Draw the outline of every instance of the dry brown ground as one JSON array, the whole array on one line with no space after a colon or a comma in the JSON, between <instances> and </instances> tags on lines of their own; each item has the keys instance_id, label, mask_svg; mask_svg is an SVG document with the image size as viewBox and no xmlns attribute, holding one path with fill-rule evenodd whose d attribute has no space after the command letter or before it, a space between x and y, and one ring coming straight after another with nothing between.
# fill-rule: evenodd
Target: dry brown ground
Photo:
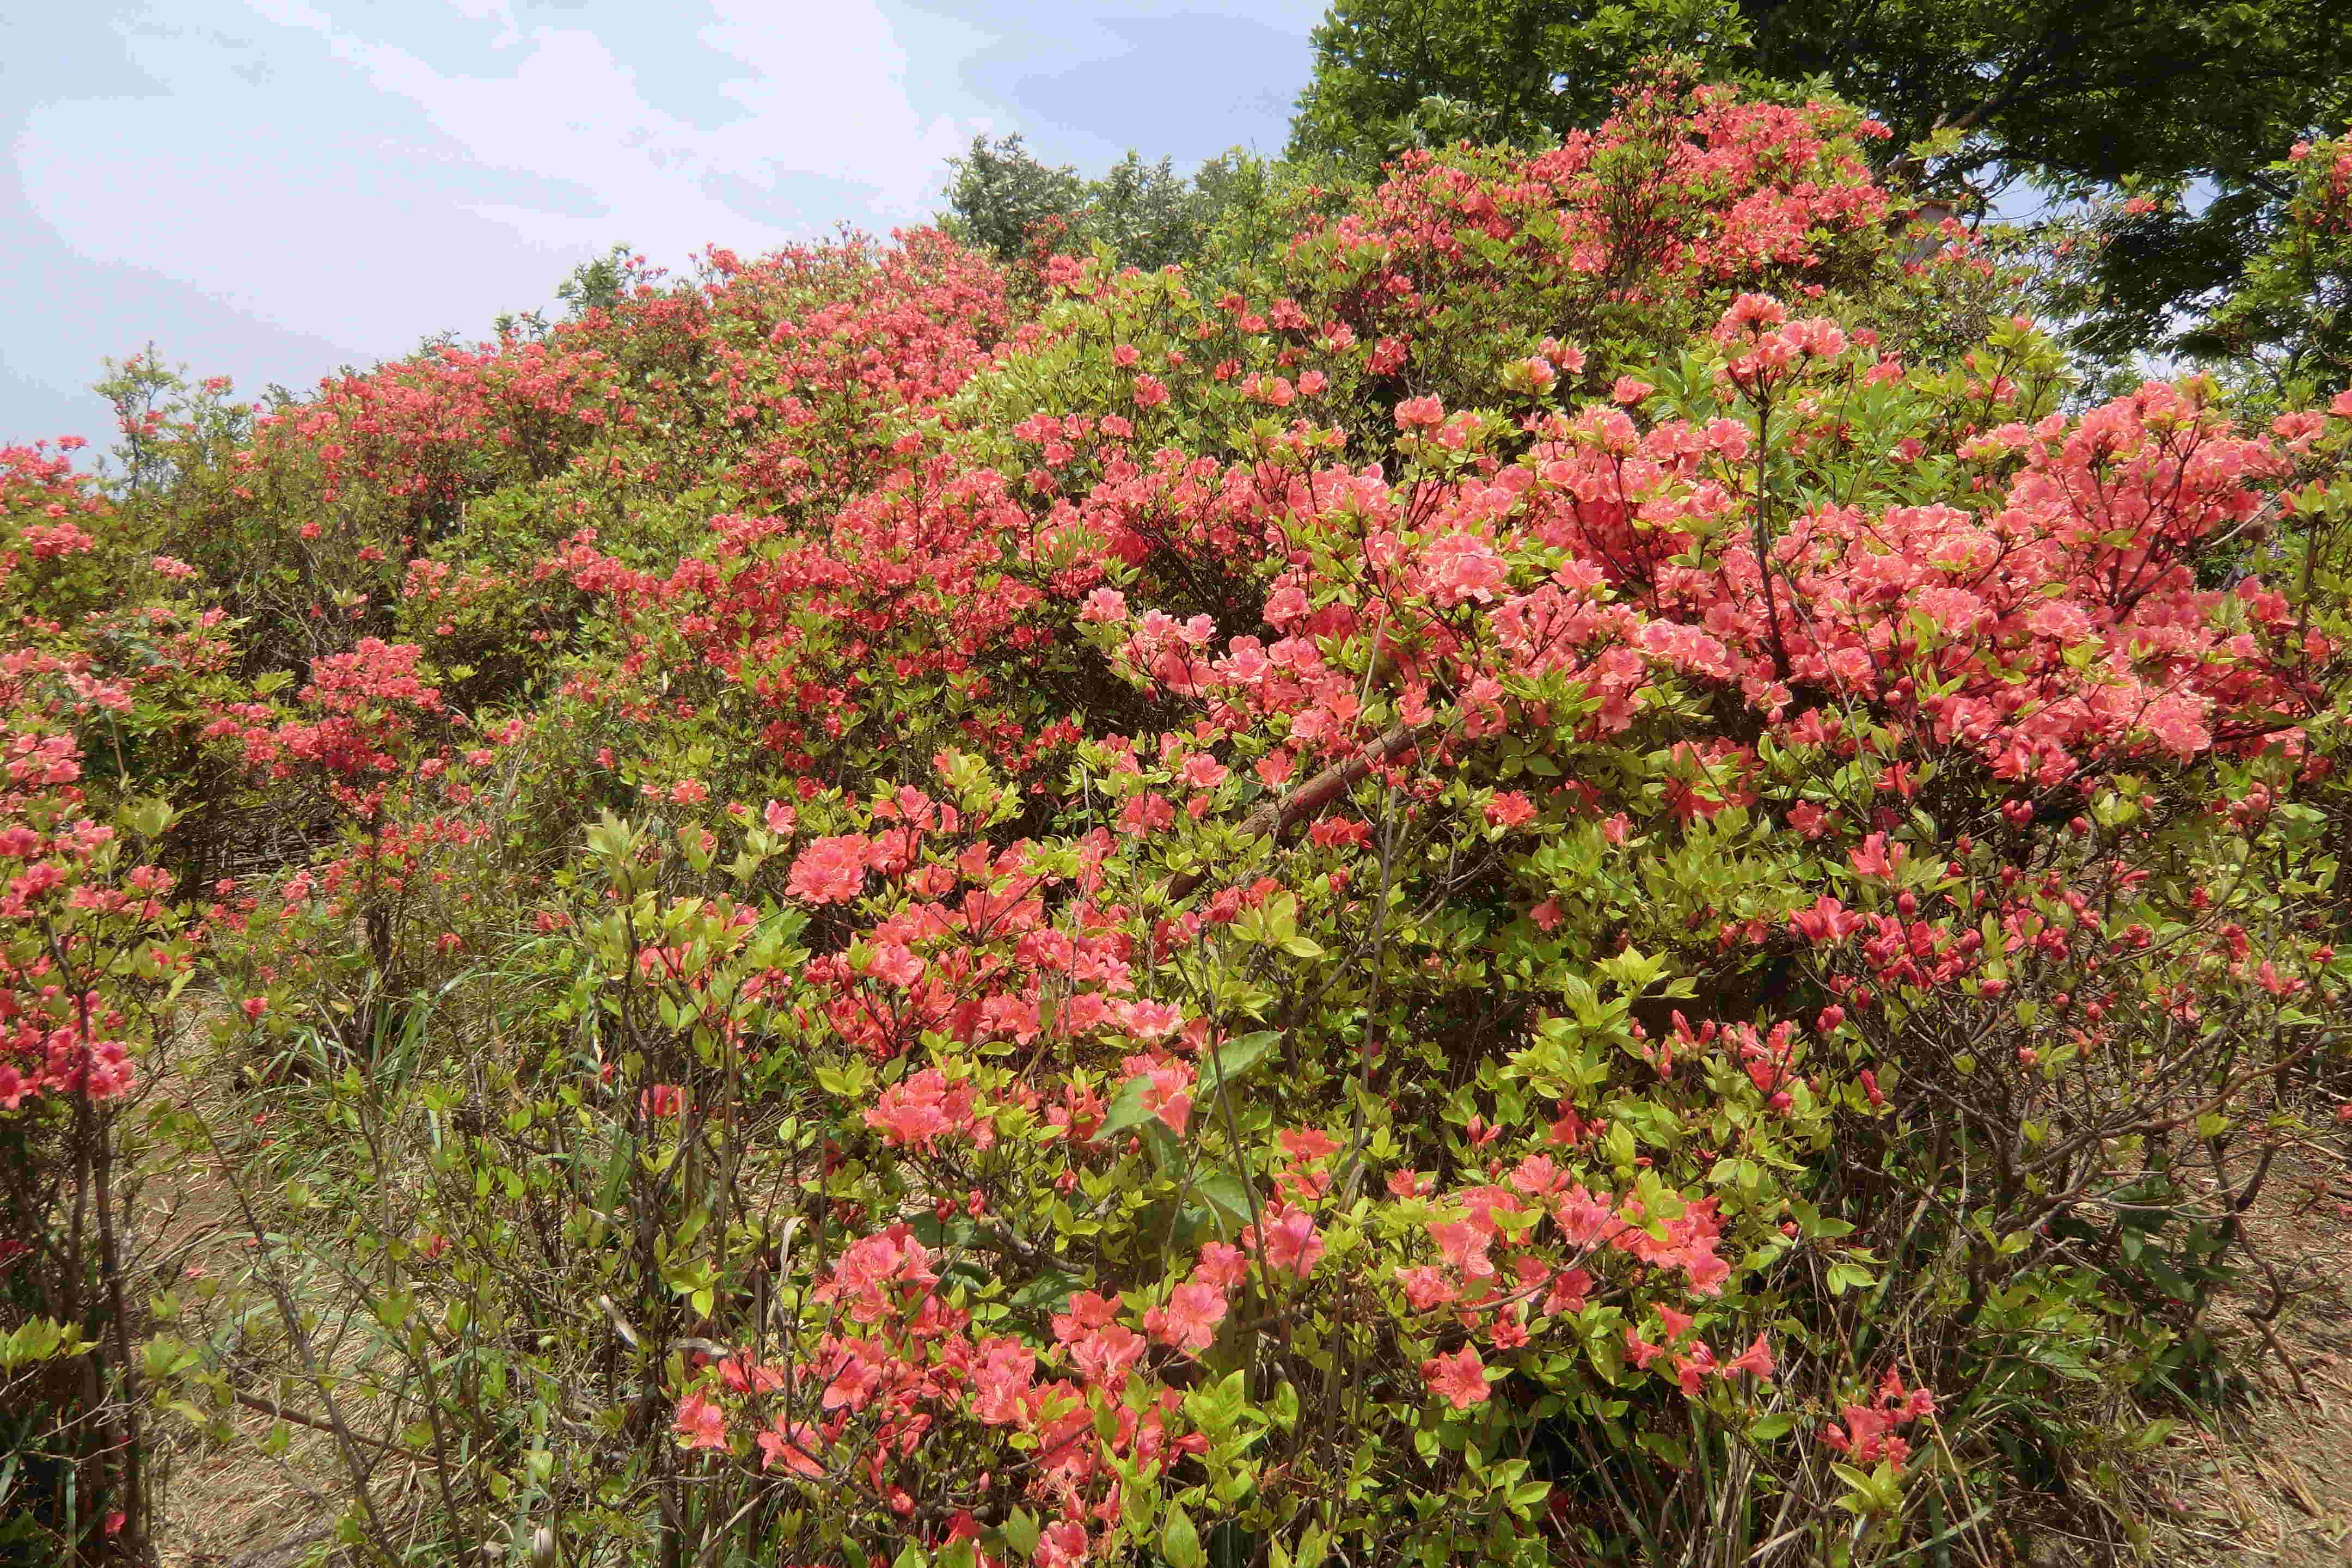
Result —
<instances>
[{"instance_id":1,"label":"dry brown ground","mask_svg":"<svg viewBox=\"0 0 2352 1568\"><path fill-rule=\"evenodd\" d=\"M351 1489L335 1436L300 1421L307 1404L294 1390L256 1389L264 1397L283 1397L298 1417L282 1423L266 1411L238 1404L226 1414L231 1435L225 1440L205 1436L186 1422L166 1417L167 1463L156 1540L164 1568L291 1568L319 1555ZM203 1150L170 1163L142 1192L145 1234L166 1238L193 1314L184 1331L216 1325L217 1313L199 1298L205 1279L225 1284L238 1280L251 1266L250 1227L217 1158ZM226 1100L187 1075L175 1074L163 1088L220 1130L240 1123ZM378 1475L375 1490L382 1503L393 1503L413 1479L394 1464Z\"/></svg>"},{"instance_id":2,"label":"dry brown ground","mask_svg":"<svg viewBox=\"0 0 2352 1568\"><path fill-rule=\"evenodd\" d=\"M2271 1259L2272 1278L2254 1277L2235 1290L2215 1327L2245 1351L2250 1387L2242 1406L2218 1415L2203 1431L2183 1430L2170 1440L2148 1479L2157 1508L2153 1555L2159 1564L2219 1568L2340 1568L2352 1562L2352 1168L2339 1160L2284 1159L2249 1216L2249 1231L2258 1255ZM2259 1319L2283 1295L2267 1337Z\"/></svg>"}]
</instances>

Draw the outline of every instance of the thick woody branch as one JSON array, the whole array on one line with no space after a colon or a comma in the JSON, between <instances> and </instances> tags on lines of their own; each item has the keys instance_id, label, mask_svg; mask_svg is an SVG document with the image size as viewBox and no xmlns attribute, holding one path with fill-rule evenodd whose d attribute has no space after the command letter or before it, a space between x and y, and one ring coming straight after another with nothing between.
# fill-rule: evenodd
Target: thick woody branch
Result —
<instances>
[{"instance_id":1,"label":"thick woody branch","mask_svg":"<svg viewBox=\"0 0 2352 1568\"><path fill-rule=\"evenodd\" d=\"M1316 816L1332 801L1379 766L1413 749L1425 727L1399 725L1386 732L1354 757L1327 768L1285 797L1263 805L1243 823L1241 837L1245 843L1265 837L1279 837ZM1167 885L1171 900L1180 900L1195 891L1208 877L1208 869L1202 868L1178 875Z\"/></svg>"}]
</instances>

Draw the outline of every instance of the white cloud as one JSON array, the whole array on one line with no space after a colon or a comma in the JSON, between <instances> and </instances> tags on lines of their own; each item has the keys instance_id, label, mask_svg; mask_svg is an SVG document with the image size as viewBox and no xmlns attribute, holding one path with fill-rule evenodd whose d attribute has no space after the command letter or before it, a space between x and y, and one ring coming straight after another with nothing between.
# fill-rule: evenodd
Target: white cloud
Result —
<instances>
[{"instance_id":1,"label":"white cloud","mask_svg":"<svg viewBox=\"0 0 2352 1568\"><path fill-rule=\"evenodd\" d=\"M571 246L593 243L621 228L675 246L720 238L777 244L786 234L729 203L713 189L731 183L775 193L780 175L815 174L866 189L865 214L802 214L801 233L844 216L887 225L924 212L942 164L982 122L918 110L908 91L906 52L872 3L808 4L782 7L755 0L713 0L714 19L697 37L745 70L717 89L739 112L708 131L647 101L631 71L594 32L580 28L533 27L520 62L496 75L447 75L411 52L346 31L301 0L251 0L273 19L319 34L335 57L361 70L378 89L408 100L481 165L577 184L593 192L601 210L593 215L478 203L467 209L516 226L535 243ZM513 31L512 12L488 0L456 0L469 18L495 18Z\"/></svg>"},{"instance_id":2,"label":"white cloud","mask_svg":"<svg viewBox=\"0 0 2352 1568\"><path fill-rule=\"evenodd\" d=\"M872 229L924 217L939 204L946 162L976 134L1020 126L1047 155L1098 164L1129 143L1160 146L1171 113L1217 110L1155 79L1246 77L1225 26L1138 34L1108 19L1221 13L1305 25L1319 0L104 0L52 31L76 51L67 70L12 74L0 83L0 125L19 179L0 194L0 288L30 306L13 325L0 393L26 410L39 387L71 388L95 373L97 357L144 342L250 384L407 352L427 331L482 332L496 312L546 302L570 266L618 241L675 267L708 243L751 253L848 221ZM1198 138L1219 148L1235 137L1217 125ZM54 428L38 412L8 416Z\"/></svg>"},{"instance_id":3,"label":"white cloud","mask_svg":"<svg viewBox=\"0 0 2352 1568\"><path fill-rule=\"evenodd\" d=\"M709 243L752 253L850 221L876 228L927 216L946 159L987 123L952 87L910 80L907 51L873 0L709 0L700 31L652 56L624 29L632 16L569 7L545 26L509 0L446 0L367 29L333 0L219 0L150 12L118 25L124 48L152 80L143 93L32 105L13 147L25 201L84 262L152 268L256 320L338 343L356 360L404 352L425 331L482 331L495 312L543 301L570 264L620 240L675 266ZM665 108L641 80L640 67L656 71L677 109Z\"/></svg>"},{"instance_id":4,"label":"white cloud","mask_svg":"<svg viewBox=\"0 0 2352 1568\"><path fill-rule=\"evenodd\" d=\"M920 111L909 94L908 54L879 9L871 4L777 5L755 0L717 0L718 21L699 33L700 41L742 64L749 71L720 89L743 112L712 134L711 151L728 166L751 170L765 160L772 168L871 182L877 191L877 211L893 216L907 216L922 205L941 166L986 121Z\"/></svg>"},{"instance_id":5,"label":"white cloud","mask_svg":"<svg viewBox=\"0 0 2352 1568\"><path fill-rule=\"evenodd\" d=\"M493 48L505 48L520 39L520 34L509 0L448 0L451 8L469 21L496 23L498 29L491 45Z\"/></svg>"}]
</instances>

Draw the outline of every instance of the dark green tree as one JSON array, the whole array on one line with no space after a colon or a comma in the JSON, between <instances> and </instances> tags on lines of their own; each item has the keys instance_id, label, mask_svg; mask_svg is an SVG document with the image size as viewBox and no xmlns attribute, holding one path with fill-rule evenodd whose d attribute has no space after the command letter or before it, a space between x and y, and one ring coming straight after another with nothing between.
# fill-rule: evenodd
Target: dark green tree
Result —
<instances>
[{"instance_id":1,"label":"dark green tree","mask_svg":"<svg viewBox=\"0 0 2352 1568\"><path fill-rule=\"evenodd\" d=\"M649 275L643 258L634 255L629 245L614 244L604 254L577 266L557 288L557 296L574 318L597 310L609 310L625 297L630 289Z\"/></svg>"},{"instance_id":2,"label":"dark green tree","mask_svg":"<svg viewBox=\"0 0 2352 1568\"><path fill-rule=\"evenodd\" d=\"M1980 211L2021 182L2064 204L2117 193L2147 196L2102 234L2094 288L2100 323L2087 345L2108 352L2158 345L2220 300L2279 231L2294 185L2275 166L2290 142L2340 131L2352 109L2352 5L2324 0L1339 0L1315 35L1316 69L1294 123L1293 152L1374 160L1399 147L1460 136L1532 142L1599 123L1617 86L1661 55L1679 55L1706 73L1785 92L1833 91L1881 119L1895 133L1885 146L1913 183Z\"/></svg>"},{"instance_id":3,"label":"dark green tree","mask_svg":"<svg viewBox=\"0 0 2352 1568\"><path fill-rule=\"evenodd\" d=\"M945 226L961 240L1011 265L1027 257L1042 228L1071 227L1086 205L1086 184L1072 167L1047 165L1029 153L1017 132L994 139L976 135L967 153L951 161Z\"/></svg>"},{"instance_id":4,"label":"dark green tree","mask_svg":"<svg viewBox=\"0 0 2352 1568\"><path fill-rule=\"evenodd\" d=\"M1598 124L1609 114L1616 89L1654 55L1676 54L1719 74L1738 69L1750 34L1738 6L1726 0L1633 0L1633 4L1596 4L1591 0L1338 0L1314 35L1315 75L1298 102L1290 151L1293 158L1325 155L1368 164L1401 148L1461 140L1531 144Z\"/></svg>"},{"instance_id":5,"label":"dark green tree","mask_svg":"<svg viewBox=\"0 0 2352 1568\"><path fill-rule=\"evenodd\" d=\"M1238 149L1208 161L1190 178L1178 174L1169 157L1149 163L1132 150L1097 180L1084 179L1072 167L1044 164L1013 134L994 139L976 138L967 154L951 161L945 226L961 240L1014 266L1045 250L1082 249L1097 241L1108 247L1120 264L1149 269L1198 260L1219 225L1269 203L1277 180L1266 164Z\"/></svg>"},{"instance_id":6,"label":"dark green tree","mask_svg":"<svg viewBox=\"0 0 2352 1568\"><path fill-rule=\"evenodd\" d=\"M1202 192L1192 183L1175 174L1170 158L1147 164L1131 150L1099 180L1087 186L1083 225L1090 237L1102 239L1125 264L1150 269L1188 260L1198 254L1212 214Z\"/></svg>"},{"instance_id":7,"label":"dark green tree","mask_svg":"<svg viewBox=\"0 0 2352 1568\"><path fill-rule=\"evenodd\" d=\"M2299 143L2273 172L2295 189L2281 222L2227 300L2184 337L2186 351L2230 365L2242 390L2283 405L2297 405L2352 384L2352 136L2315 145Z\"/></svg>"}]
</instances>

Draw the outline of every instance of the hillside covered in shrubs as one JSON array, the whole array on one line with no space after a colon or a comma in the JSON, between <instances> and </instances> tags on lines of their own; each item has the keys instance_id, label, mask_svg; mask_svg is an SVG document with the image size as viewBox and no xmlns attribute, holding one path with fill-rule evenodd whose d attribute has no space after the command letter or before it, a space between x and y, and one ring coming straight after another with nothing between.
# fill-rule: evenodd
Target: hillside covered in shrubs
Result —
<instances>
[{"instance_id":1,"label":"hillside covered in shrubs","mask_svg":"<svg viewBox=\"0 0 2352 1568\"><path fill-rule=\"evenodd\" d=\"M1189 267L1120 270L1106 250L997 258L932 230L605 279L567 320L428 350L264 408L138 360L116 376L123 446L102 480L42 446L0 453L7 783L0 802L0 1409L9 1561L140 1562L163 1552L173 1455L236 1452L260 1473L297 1426L332 1456L340 1561L611 1564L1986 1563L2021 1561L2045 1527L2105 1551L2142 1539L2132 1457L2228 1390L2247 1345L2210 1332L2217 1292L2266 1267L2240 1223L2284 1148L2334 1146L2346 1076L2345 726L2352 394L2239 395L2200 374L2092 396L2004 258L1872 172L1878 125L1844 108L1658 81L1546 151L1412 151L1370 184L1265 185ZM2294 156L2302 253L2347 243L2352 149L2324 142ZM206 1172L205 1208L156 1200L184 1170Z\"/></svg>"}]
</instances>

